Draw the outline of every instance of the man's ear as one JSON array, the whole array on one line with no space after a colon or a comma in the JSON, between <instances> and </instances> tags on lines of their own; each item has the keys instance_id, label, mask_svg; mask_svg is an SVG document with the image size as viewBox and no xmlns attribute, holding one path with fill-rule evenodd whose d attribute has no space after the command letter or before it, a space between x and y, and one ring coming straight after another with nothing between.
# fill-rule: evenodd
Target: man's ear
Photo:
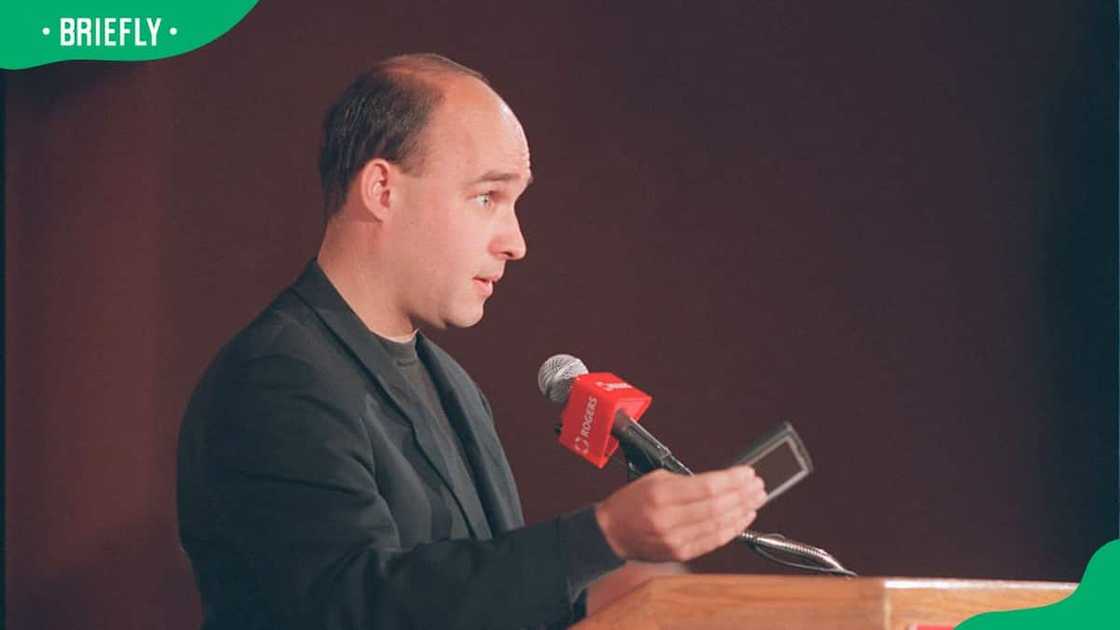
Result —
<instances>
[{"instance_id":1,"label":"man's ear","mask_svg":"<svg viewBox=\"0 0 1120 630\"><path fill-rule=\"evenodd\" d=\"M378 158L368 161L360 172L357 181L358 192L364 214L369 218L380 222L385 220L388 216L394 201L392 194L396 183L395 179L399 176L399 170L383 159Z\"/></svg>"}]
</instances>

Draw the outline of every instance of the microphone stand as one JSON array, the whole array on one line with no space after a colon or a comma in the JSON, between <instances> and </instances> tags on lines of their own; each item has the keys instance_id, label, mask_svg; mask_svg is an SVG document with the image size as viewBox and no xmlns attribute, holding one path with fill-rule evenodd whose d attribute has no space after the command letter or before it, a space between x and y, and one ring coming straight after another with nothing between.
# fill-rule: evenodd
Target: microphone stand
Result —
<instances>
[{"instance_id":1,"label":"microphone stand","mask_svg":"<svg viewBox=\"0 0 1120 630\"><path fill-rule=\"evenodd\" d=\"M856 573L847 569L829 553L820 548L793 540L776 533L764 534L748 529L739 534L735 540L745 544L753 551L767 560L789 567L825 574L855 577ZM628 430L640 433L642 440L620 441L620 446L625 458L629 482L656 469L663 469L673 473L691 476L693 472L671 454L668 448L655 439L638 423L628 422ZM793 557L792 561L781 556Z\"/></svg>"}]
</instances>

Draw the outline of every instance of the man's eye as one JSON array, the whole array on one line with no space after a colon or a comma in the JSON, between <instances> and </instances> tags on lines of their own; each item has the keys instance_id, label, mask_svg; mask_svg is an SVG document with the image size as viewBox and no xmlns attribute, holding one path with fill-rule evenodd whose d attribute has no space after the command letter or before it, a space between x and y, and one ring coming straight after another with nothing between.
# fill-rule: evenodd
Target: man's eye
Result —
<instances>
[{"instance_id":1,"label":"man's eye","mask_svg":"<svg viewBox=\"0 0 1120 630\"><path fill-rule=\"evenodd\" d=\"M487 192L475 196L474 199L480 206L486 208L490 207L493 203L493 192Z\"/></svg>"}]
</instances>

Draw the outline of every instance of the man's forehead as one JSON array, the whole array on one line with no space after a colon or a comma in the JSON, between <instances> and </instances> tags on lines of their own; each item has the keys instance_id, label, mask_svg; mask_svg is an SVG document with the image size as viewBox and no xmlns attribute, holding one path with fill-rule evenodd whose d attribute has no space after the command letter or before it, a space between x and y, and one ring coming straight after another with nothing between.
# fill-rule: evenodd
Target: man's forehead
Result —
<instances>
[{"instance_id":1,"label":"man's forehead","mask_svg":"<svg viewBox=\"0 0 1120 630\"><path fill-rule=\"evenodd\" d=\"M510 108L500 97L481 82L471 79L472 85L462 82L447 86L440 103L432 113L425 134L429 157L435 161L452 162L451 166L465 170L470 182L505 182L531 180L529 149L522 127Z\"/></svg>"},{"instance_id":2,"label":"man's forehead","mask_svg":"<svg viewBox=\"0 0 1120 630\"><path fill-rule=\"evenodd\" d=\"M533 182L533 176L531 171L527 172L527 177L520 172L491 170L484 173L480 176L468 182L471 185L483 183L515 183L525 179L527 186Z\"/></svg>"},{"instance_id":3,"label":"man's forehead","mask_svg":"<svg viewBox=\"0 0 1120 630\"><path fill-rule=\"evenodd\" d=\"M444 93L444 97L433 113L433 122L442 121L445 126L468 132L474 131L479 133L492 132L501 128L514 138L524 141L524 132L518 119L510 107L494 92L480 82L474 81L475 85L469 89L449 90Z\"/></svg>"}]
</instances>

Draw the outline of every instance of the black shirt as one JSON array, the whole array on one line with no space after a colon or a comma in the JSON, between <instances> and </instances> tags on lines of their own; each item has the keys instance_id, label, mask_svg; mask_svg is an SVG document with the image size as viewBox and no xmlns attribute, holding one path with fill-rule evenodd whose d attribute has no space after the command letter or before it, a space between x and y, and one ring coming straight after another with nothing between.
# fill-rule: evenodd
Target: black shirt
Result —
<instances>
[{"instance_id":1,"label":"black shirt","mask_svg":"<svg viewBox=\"0 0 1120 630\"><path fill-rule=\"evenodd\" d=\"M460 437L448 417L429 371L417 353L415 336L407 342L397 342L374 334L385 348L421 403L433 423L434 432L440 443L440 452L453 479L471 479L469 487L457 488L465 501L480 503L474 486L474 478L467 461ZM451 510L452 516L450 538L455 539L472 537L461 505L459 509ZM448 488L441 484L440 491L448 505L457 505L457 501ZM486 539L491 537L491 532L478 532L476 537Z\"/></svg>"}]
</instances>

